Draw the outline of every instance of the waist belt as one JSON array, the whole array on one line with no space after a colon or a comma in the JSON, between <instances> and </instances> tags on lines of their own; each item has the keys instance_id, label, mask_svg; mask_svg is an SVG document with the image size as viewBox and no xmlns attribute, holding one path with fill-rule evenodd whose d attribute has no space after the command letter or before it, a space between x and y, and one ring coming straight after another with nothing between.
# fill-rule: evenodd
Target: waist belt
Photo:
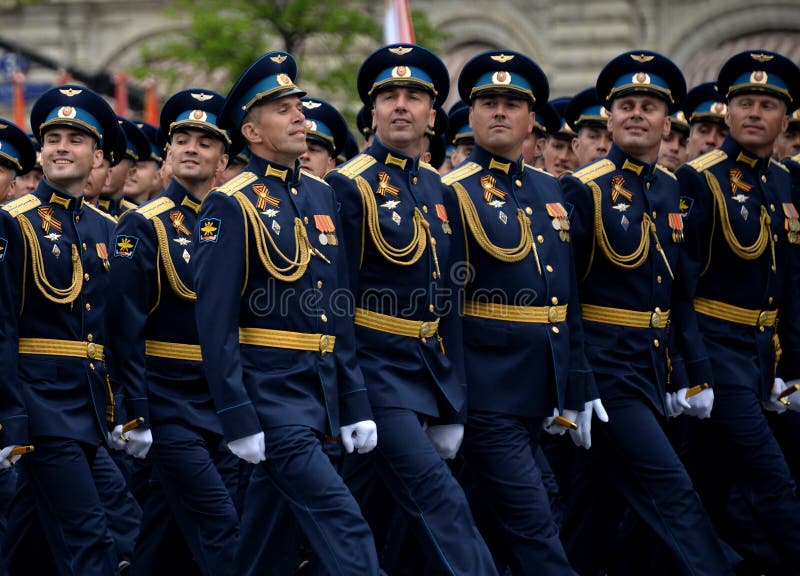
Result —
<instances>
[{"instance_id":1,"label":"waist belt","mask_svg":"<svg viewBox=\"0 0 800 576\"><path fill-rule=\"evenodd\" d=\"M533 323L555 323L565 321L567 316L567 305L549 306L521 306L492 303L466 301L464 305L464 315L497 320Z\"/></svg>"},{"instance_id":2,"label":"waist belt","mask_svg":"<svg viewBox=\"0 0 800 576\"><path fill-rule=\"evenodd\" d=\"M151 356L172 359L194 361L202 361L201 349L199 345L185 344L148 340L146 340L145 347L145 351L146 355Z\"/></svg>"},{"instance_id":3,"label":"waist belt","mask_svg":"<svg viewBox=\"0 0 800 576\"><path fill-rule=\"evenodd\" d=\"M775 326L779 310L764 311L748 309L721 302L700 297L694 299L695 310L699 313L716 318L739 324L761 327L771 327Z\"/></svg>"},{"instance_id":4,"label":"waist belt","mask_svg":"<svg viewBox=\"0 0 800 576\"><path fill-rule=\"evenodd\" d=\"M316 351L322 354L333 352L335 345L335 336L322 334L316 334L295 332L271 329L251 328L239 328L239 340L241 344L296 350Z\"/></svg>"},{"instance_id":5,"label":"waist belt","mask_svg":"<svg viewBox=\"0 0 800 576\"><path fill-rule=\"evenodd\" d=\"M32 338L19 338L19 353L24 354L47 355L71 357L84 358L103 361L104 357L104 349L103 345L85 341L78 341L51 339Z\"/></svg>"},{"instance_id":6,"label":"waist belt","mask_svg":"<svg viewBox=\"0 0 800 576\"><path fill-rule=\"evenodd\" d=\"M387 315L364 309L356 308L354 322L356 325L388 333L415 338L430 338L437 334L439 322L439 317L432 321L422 321L410 320Z\"/></svg>"},{"instance_id":7,"label":"waist belt","mask_svg":"<svg viewBox=\"0 0 800 576\"><path fill-rule=\"evenodd\" d=\"M587 304L582 305L582 316L584 320L602 323L638 328L666 328L670 315L670 310L664 311L657 308L652 312L631 310Z\"/></svg>"}]
</instances>

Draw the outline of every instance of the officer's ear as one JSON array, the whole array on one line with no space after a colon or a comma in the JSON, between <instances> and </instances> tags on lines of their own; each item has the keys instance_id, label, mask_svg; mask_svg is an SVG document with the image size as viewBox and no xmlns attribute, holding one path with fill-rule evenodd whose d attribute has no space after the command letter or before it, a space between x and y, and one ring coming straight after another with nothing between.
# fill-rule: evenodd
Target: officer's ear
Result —
<instances>
[{"instance_id":1,"label":"officer's ear","mask_svg":"<svg viewBox=\"0 0 800 576\"><path fill-rule=\"evenodd\" d=\"M664 128L662 131L662 138L669 136L669 135L671 131L671 116L669 116L669 114L665 112L665 115Z\"/></svg>"},{"instance_id":2,"label":"officer's ear","mask_svg":"<svg viewBox=\"0 0 800 576\"><path fill-rule=\"evenodd\" d=\"M99 146L95 146L93 150L92 168L95 169L101 166L104 159L104 152Z\"/></svg>"}]
</instances>

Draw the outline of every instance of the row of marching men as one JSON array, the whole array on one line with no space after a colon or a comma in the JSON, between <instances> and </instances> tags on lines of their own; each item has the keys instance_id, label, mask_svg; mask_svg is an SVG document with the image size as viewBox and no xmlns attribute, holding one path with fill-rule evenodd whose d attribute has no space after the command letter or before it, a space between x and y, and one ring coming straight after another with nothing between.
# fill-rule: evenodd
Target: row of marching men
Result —
<instances>
[{"instance_id":1,"label":"row of marching men","mask_svg":"<svg viewBox=\"0 0 800 576\"><path fill-rule=\"evenodd\" d=\"M788 166L773 159L773 150L800 98L800 70L781 54L749 50L723 65L713 93L697 93L689 129L723 117L730 134L714 148L672 172L660 164L687 94L683 75L667 57L645 50L623 53L603 67L594 90L572 100L561 116L548 104L548 81L536 62L514 51L488 51L468 61L457 80L463 123L451 122L454 167L443 178L427 160L435 156L436 110L448 98L449 74L439 58L420 46L399 44L382 47L367 58L357 74L364 129L374 134L365 150L336 168L348 132L339 112L297 87L295 60L286 52L267 52L245 71L226 97L204 89L183 90L166 101L159 120L170 150L162 163L156 135L115 117L102 98L82 86L57 86L38 99L30 114L44 175L35 189L0 208L0 456L9 502L2 567L10 573L106 574L171 572L182 557L202 574L292 574L305 541L314 555L305 570L331 574L731 574L748 570L791 575L800 545L800 508L791 467L800 396L798 219ZM581 167L568 165L560 180L531 164L567 132ZM26 134L5 123L1 156L21 175L36 158ZM122 204L131 171L152 160L152 188L165 190L140 206Z\"/></svg>"}]
</instances>

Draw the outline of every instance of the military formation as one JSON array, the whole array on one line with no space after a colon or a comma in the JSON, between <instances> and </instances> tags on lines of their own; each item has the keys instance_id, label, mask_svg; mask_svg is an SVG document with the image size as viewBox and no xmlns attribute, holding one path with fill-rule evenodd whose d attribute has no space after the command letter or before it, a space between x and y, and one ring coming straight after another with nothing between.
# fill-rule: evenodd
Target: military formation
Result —
<instances>
[{"instance_id":1,"label":"military formation","mask_svg":"<svg viewBox=\"0 0 800 576\"><path fill-rule=\"evenodd\" d=\"M469 60L454 80L459 101L445 112L452 79L440 57L415 44L390 44L364 60L357 76L360 145L335 106L298 86L296 60L284 51L270 51L248 66L226 96L198 86L168 97L156 126L116 116L104 99L83 85L56 85L32 105L29 134L0 118L0 441L0 576L11 575L443 575L800 575L800 452L800 112L800 69L783 55L763 50L745 51L726 60L716 80L688 89L679 67L660 53L637 49L612 58L589 87L571 98L550 99L548 79L536 61L513 50L489 50Z\"/></svg>"}]
</instances>

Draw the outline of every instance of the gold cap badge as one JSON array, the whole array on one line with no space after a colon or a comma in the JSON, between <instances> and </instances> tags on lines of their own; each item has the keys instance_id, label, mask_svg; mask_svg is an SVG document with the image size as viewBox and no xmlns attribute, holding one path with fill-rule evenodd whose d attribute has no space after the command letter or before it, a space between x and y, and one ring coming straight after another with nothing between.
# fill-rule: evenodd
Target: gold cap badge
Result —
<instances>
[{"instance_id":1,"label":"gold cap badge","mask_svg":"<svg viewBox=\"0 0 800 576\"><path fill-rule=\"evenodd\" d=\"M655 58L656 57L652 55L640 54L631 54L630 57L634 60L641 63L649 62Z\"/></svg>"},{"instance_id":2,"label":"gold cap badge","mask_svg":"<svg viewBox=\"0 0 800 576\"><path fill-rule=\"evenodd\" d=\"M391 53L402 56L412 51L414 49L411 47L404 47L401 46L399 47L390 48L388 49Z\"/></svg>"},{"instance_id":3,"label":"gold cap badge","mask_svg":"<svg viewBox=\"0 0 800 576\"><path fill-rule=\"evenodd\" d=\"M500 54L498 55L491 55L490 58L498 62L503 63L507 62L511 60L516 56L512 55Z\"/></svg>"},{"instance_id":4,"label":"gold cap badge","mask_svg":"<svg viewBox=\"0 0 800 576\"><path fill-rule=\"evenodd\" d=\"M270 57L270 60L278 64L282 63L286 60L288 56L284 54L280 54Z\"/></svg>"},{"instance_id":5,"label":"gold cap badge","mask_svg":"<svg viewBox=\"0 0 800 576\"><path fill-rule=\"evenodd\" d=\"M214 96L210 94L200 93L191 93L191 97L201 102L203 102L212 99Z\"/></svg>"},{"instance_id":6,"label":"gold cap badge","mask_svg":"<svg viewBox=\"0 0 800 576\"><path fill-rule=\"evenodd\" d=\"M71 97L76 95L82 93L83 90L79 89L69 88L65 89L61 89L58 91L68 97Z\"/></svg>"}]
</instances>

